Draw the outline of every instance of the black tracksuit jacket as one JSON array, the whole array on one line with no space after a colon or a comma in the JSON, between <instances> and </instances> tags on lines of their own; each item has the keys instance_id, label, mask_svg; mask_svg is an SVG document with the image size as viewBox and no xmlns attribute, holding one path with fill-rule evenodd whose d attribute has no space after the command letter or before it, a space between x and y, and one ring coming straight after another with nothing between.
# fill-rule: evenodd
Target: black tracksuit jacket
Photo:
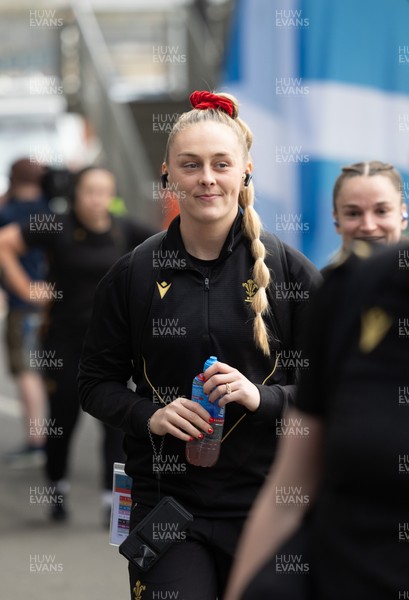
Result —
<instances>
[{"instance_id":1,"label":"black tracksuit jacket","mask_svg":"<svg viewBox=\"0 0 409 600\"><path fill-rule=\"evenodd\" d=\"M275 281L283 269L278 251L267 259L273 282L270 289L271 311L269 327L272 332L271 356L267 357L255 347L253 336L253 315L250 304L253 291L251 273L254 263L247 238L242 234L242 216L238 214L218 259L207 263L192 258L185 250L180 233L178 217L172 222L166 234L157 234L153 250L151 237L149 253L132 265L132 276L128 272L130 253L121 258L102 280L97 288L93 315L84 345L79 374L80 401L84 410L99 419L124 431L127 456L126 471L134 480L133 499L151 507L157 502L157 485L155 472L161 471L161 493L172 495L196 516L241 517L246 515L268 471L275 453L283 410L294 399L296 367L308 367L308 358L299 356L299 339L309 296L322 280L318 271L301 253L281 243L289 281ZM162 404L180 396L191 397L192 378L203 369L204 361L211 355L237 369L259 388L261 399L259 408L253 414L235 402L226 406L224 433L229 432L242 415L247 414L223 441L219 460L213 468L192 467L185 459L185 443L170 435L165 436L161 462L154 463L152 444L148 436L147 421ZM263 238L268 248L274 236L266 233ZM157 452L163 438L153 435ZM127 388L127 382L132 377L137 391ZM282 357L275 366L278 352Z\"/></svg>"}]
</instances>

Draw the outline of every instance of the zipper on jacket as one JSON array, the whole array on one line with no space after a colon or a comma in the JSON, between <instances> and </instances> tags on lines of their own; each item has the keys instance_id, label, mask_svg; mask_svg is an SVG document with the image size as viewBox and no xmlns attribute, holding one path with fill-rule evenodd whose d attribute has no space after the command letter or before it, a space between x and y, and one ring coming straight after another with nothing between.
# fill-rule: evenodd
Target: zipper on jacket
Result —
<instances>
[{"instance_id":1,"label":"zipper on jacket","mask_svg":"<svg viewBox=\"0 0 409 600\"><path fill-rule=\"evenodd\" d=\"M204 298L203 303L204 315L205 331L205 335L208 341L210 339L209 324L209 297L210 283L210 279L207 274L204 277Z\"/></svg>"}]
</instances>

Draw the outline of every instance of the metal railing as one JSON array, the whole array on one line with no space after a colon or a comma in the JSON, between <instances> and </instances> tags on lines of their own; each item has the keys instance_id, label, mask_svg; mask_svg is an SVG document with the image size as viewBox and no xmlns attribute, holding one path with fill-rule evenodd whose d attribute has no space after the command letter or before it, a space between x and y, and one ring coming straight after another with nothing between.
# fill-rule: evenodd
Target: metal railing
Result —
<instances>
[{"instance_id":1,"label":"metal railing","mask_svg":"<svg viewBox=\"0 0 409 600\"><path fill-rule=\"evenodd\" d=\"M106 161L117 177L120 192L132 215L146 219L155 213L152 182L157 181L162 153L160 146L162 142L152 131L152 116L148 117L150 102L154 111L160 104L167 113L178 109L193 88L211 89L217 85L223 50L223 31L226 25L226 17L211 28L194 1L183 0L178 7L169 2L132 4L121 10L114 7L95 13L89 0L71 0L75 24L79 32L79 65L80 83L77 94L81 108L91 122L102 144ZM225 12L231 9L231 2L226 2ZM174 55L176 48L180 57ZM160 50L155 56L155 48Z\"/></svg>"},{"instance_id":2,"label":"metal railing","mask_svg":"<svg viewBox=\"0 0 409 600\"><path fill-rule=\"evenodd\" d=\"M116 76L109 51L89 2L81 0L81 3L73 3L72 8L80 36L79 44L81 69L80 71L81 83L79 91L80 100L86 113L102 143L107 164L116 175L119 193L124 199L131 214L146 221L151 213L152 183L153 175L137 125L127 104L115 102L110 95L110 88Z\"/></svg>"}]
</instances>

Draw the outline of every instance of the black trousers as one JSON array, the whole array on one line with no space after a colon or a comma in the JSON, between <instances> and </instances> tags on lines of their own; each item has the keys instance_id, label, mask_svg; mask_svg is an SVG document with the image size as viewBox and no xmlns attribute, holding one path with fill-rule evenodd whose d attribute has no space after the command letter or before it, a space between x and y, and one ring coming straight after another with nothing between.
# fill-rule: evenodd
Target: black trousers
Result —
<instances>
[{"instance_id":1,"label":"black trousers","mask_svg":"<svg viewBox=\"0 0 409 600\"><path fill-rule=\"evenodd\" d=\"M44 358L45 368L43 372L45 377L48 392L49 412L46 447L47 456L46 471L47 476L50 481L57 481L68 477L69 471L69 455L74 432L80 412L77 388L77 374L83 339L82 336L73 340L48 338L44 348L49 352L44 355L52 358ZM103 466L102 473L102 486L105 490L112 489L113 477L113 462L125 462L125 455L123 449L123 432L102 423L103 433L101 453Z\"/></svg>"},{"instance_id":2,"label":"black trousers","mask_svg":"<svg viewBox=\"0 0 409 600\"><path fill-rule=\"evenodd\" d=\"M153 600L163 598L175 598L179 600L222 600L240 534L245 520L238 518L213 519L195 518L187 531L186 540L176 542L152 568L147 573L143 573L131 563L129 563L129 572L131 596L132 600ZM131 529L152 509L139 505L133 508L131 515Z\"/></svg>"}]
</instances>

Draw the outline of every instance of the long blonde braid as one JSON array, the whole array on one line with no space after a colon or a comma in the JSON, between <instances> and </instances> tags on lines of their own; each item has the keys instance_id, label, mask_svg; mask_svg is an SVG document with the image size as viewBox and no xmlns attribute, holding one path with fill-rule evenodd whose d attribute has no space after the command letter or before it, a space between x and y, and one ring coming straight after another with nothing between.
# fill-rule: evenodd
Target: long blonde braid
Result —
<instances>
[{"instance_id":1,"label":"long blonde braid","mask_svg":"<svg viewBox=\"0 0 409 600\"><path fill-rule=\"evenodd\" d=\"M261 220L258 214L254 208L254 187L251 181L249 185L245 190L240 193L239 202L240 206L244 209L243 216L243 231L246 236L251 242L251 252L255 261L252 272L252 278L258 289L252 299L251 307L255 314L254 325L254 337L256 345L268 356L270 355L269 340L270 335L263 317L270 312L270 308L267 295L267 291L270 281L270 272L265 262L266 253L266 249L260 238L262 230Z\"/></svg>"},{"instance_id":2,"label":"long blonde braid","mask_svg":"<svg viewBox=\"0 0 409 600\"><path fill-rule=\"evenodd\" d=\"M252 273L252 278L258 289L252 299L251 307L255 315L253 329L255 344L265 355L270 356L269 339L270 335L263 317L269 314L270 309L266 292L270 282L270 272L265 262L266 250L260 238L262 230L261 220L254 208L254 199L255 195L252 181L239 194L239 204L243 211L243 233L251 242L250 246L252 255L255 261ZM238 117L238 101L234 96L224 93L217 93L218 97L230 100L233 106L231 117L223 110L216 108L209 108L205 110L198 108L182 114L176 122L169 135L165 155L165 163L168 163L168 156L169 150L176 135L187 126L196 123L206 121L216 121L226 125L234 130L242 146L245 161L249 160L249 153L253 139L252 133L246 123Z\"/></svg>"}]
</instances>

